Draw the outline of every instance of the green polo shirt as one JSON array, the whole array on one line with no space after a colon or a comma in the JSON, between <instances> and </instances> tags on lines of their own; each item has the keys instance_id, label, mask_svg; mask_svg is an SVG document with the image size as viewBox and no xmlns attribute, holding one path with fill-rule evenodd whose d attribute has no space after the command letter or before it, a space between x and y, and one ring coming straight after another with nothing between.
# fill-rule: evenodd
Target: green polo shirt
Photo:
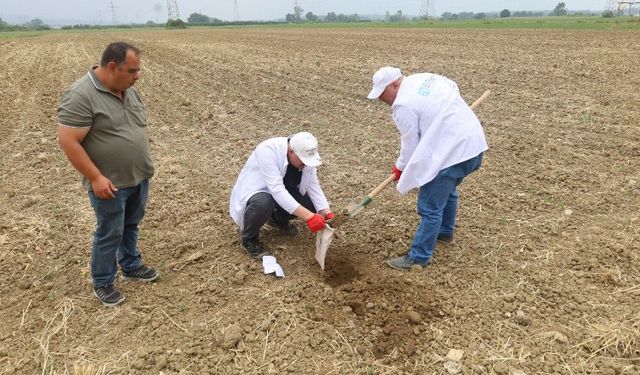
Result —
<instances>
[{"instance_id":1,"label":"green polo shirt","mask_svg":"<svg viewBox=\"0 0 640 375\"><path fill-rule=\"evenodd\" d=\"M122 100L105 88L96 75L93 67L88 73L77 81L63 94L58 110L58 123L62 126L85 128L91 128L81 144L97 168L118 188L132 187L153 176L154 166L150 154L145 109L138 92L134 87L127 89ZM90 182L83 176L83 187L89 192L92 188Z\"/></svg>"}]
</instances>

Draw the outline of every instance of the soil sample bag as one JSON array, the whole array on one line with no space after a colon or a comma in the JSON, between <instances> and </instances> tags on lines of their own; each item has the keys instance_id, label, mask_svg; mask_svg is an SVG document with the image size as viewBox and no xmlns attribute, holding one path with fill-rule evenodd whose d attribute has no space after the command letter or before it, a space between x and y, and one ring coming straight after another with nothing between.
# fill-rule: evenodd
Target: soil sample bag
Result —
<instances>
[{"instance_id":1,"label":"soil sample bag","mask_svg":"<svg viewBox=\"0 0 640 375\"><path fill-rule=\"evenodd\" d=\"M315 257L319 264L321 269L325 270L325 259L329 246L333 239L334 234L334 230L330 226L326 225L324 229L317 232L316 239L316 248Z\"/></svg>"}]
</instances>

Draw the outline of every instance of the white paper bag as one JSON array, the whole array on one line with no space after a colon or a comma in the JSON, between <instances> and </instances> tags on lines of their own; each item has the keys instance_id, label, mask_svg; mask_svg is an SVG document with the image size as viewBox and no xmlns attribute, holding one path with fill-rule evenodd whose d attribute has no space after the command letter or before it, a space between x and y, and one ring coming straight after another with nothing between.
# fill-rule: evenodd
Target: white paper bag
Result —
<instances>
[{"instance_id":1,"label":"white paper bag","mask_svg":"<svg viewBox=\"0 0 640 375\"><path fill-rule=\"evenodd\" d=\"M284 273L282 268L277 262L276 258L273 256L263 256L263 263L264 273L267 274L273 273L275 272L276 277L284 277Z\"/></svg>"},{"instance_id":2,"label":"white paper bag","mask_svg":"<svg viewBox=\"0 0 640 375\"><path fill-rule=\"evenodd\" d=\"M329 246L333 239L334 233L334 229L327 225L326 224L325 228L317 232L316 239L316 248L315 257L319 264L324 271L325 265L325 259Z\"/></svg>"}]
</instances>

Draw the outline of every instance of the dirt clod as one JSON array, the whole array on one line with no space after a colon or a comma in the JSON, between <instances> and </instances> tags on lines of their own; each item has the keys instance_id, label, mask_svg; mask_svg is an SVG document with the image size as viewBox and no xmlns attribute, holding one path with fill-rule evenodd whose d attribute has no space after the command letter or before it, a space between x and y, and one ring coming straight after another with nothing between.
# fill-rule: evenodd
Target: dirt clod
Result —
<instances>
[{"instance_id":1,"label":"dirt clod","mask_svg":"<svg viewBox=\"0 0 640 375\"><path fill-rule=\"evenodd\" d=\"M448 353L446 359L453 362L459 362L461 361L464 354L464 352L463 350L455 349L451 349Z\"/></svg>"},{"instance_id":2,"label":"dirt clod","mask_svg":"<svg viewBox=\"0 0 640 375\"><path fill-rule=\"evenodd\" d=\"M407 312L407 317L412 324L420 324L422 320L420 314L415 311L412 310Z\"/></svg>"},{"instance_id":3,"label":"dirt clod","mask_svg":"<svg viewBox=\"0 0 640 375\"><path fill-rule=\"evenodd\" d=\"M498 374L501 375L508 374L509 370L509 366L505 363L503 362L499 362L495 364L494 363L493 369L497 375Z\"/></svg>"},{"instance_id":4,"label":"dirt clod","mask_svg":"<svg viewBox=\"0 0 640 375\"><path fill-rule=\"evenodd\" d=\"M243 332L241 327L237 324L232 324L226 328L223 335L223 339L221 344L224 349L230 349L236 346L238 342L242 339L242 334Z\"/></svg>"}]
</instances>

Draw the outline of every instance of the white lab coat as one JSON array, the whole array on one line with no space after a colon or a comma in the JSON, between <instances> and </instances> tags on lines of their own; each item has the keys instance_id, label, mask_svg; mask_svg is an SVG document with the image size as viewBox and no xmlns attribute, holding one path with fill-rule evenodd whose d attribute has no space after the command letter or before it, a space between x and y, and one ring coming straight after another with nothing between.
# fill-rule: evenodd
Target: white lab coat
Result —
<instances>
[{"instance_id":1,"label":"white lab coat","mask_svg":"<svg viewBox=\"0 0 640 375\"><path fill-rule=\"evenodd\" d=\"M239 225L241 230L243 229L243 220L247 202L252 195L261 192L268 192L280 206L289 213L293 213L300 205L285 188L283 181L289 163L287 158L288 144L286 137L278 137L266 140L259 144L250 156L241 171L231 193L229 211L235 223ZM308 194L317 211L329 208L327 199L319 184L316 168L305 166L303 170L299 190L302 195Z\"/></svg>"},{"instance_id":2,"label":"white lab coat","mask_svg":"<svg viewBox=\"0 0 640 375\"><path fill-rule=\"evenodd\" d=\"M403 172L397 186L399 193L404 194L431 181L441 170L474 157L488 149L484 133L481 124L471 109L461 97L456 83L442 76L429 73L423 73L404 77L392 107L392 116L401 135L401 149L395 166Z\"/></svg>"}]
</instances>

